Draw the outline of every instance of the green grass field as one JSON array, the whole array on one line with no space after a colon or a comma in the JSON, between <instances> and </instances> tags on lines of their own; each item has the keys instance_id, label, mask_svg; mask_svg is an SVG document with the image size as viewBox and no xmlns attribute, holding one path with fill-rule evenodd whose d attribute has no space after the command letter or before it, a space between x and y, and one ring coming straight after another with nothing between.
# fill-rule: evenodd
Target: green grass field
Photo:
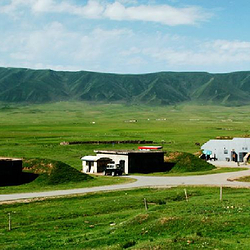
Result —
<instances>
[{"instance_id":1,"label":"green grass field","mask_svg":"<svg viewBox=\"0 0 250 250\"><path fill-rule=\"evenodd\" d=\"M59 142L66 141L107 140L152 140L163 146L165 151L181 151L193 153L199 151L200 147L197 143L202 144L208 140L220 136L244 136L250 134L249 127L250 118L249 115L249 106L237 107L207 106L195 106L189 105L152 107L146 106L127 106L120 104L115 104L93 105L85 103L63 102L53 104L33 105L21 106L0 104L0 156L38 158L47 158L62 161L78 169L81 169L81 164L80 157L88 154L94 154L93 150L98 149L136 149L138 145L129 144L91 145L75 145L61 146ZM131 119L137 119L136 123L125 122Z\"/></svg>"},{"instance_id":2,"label":"green grass field","mask_svg":"<svg viewBox=\"0 0 250 250\"><path fill-rule=\"evenodd\" d=\"M70 182L63 184L53 185L49 185L38 183L34 181L29 183L17 186L6 186L0 187L0 194L22 193L35 192L41 192L55 190L62 190L80 188L85 188L97 186L101 186L112 185L128 183L135 181L135 179L131 178L126 178L107 176L96 176L92 175L93 179L85 181L79 182Z\"/></svg>"},{"instance_id":3,"label":"green grass field","mask_svg":"<svg viewBox=\"0 0 250 250\"><path fill-rule=\"evenodd\" d=\"M230 172L235 172L249 169L247 168L230 168L224 167L222 168L216 168L212 170L201 171L191 172L182 172L177 173L165 172L158 172L150 173L151 176L186 176L201 175L205 175L216 174ZM144 176L149 174L136 173L134 174L131 175L140 175ZM249 181L250 179L246 180Z\"/></svg>"},{"instance_id":4,"label":"green grass field","mask_svg":"<svg viewBox=\"0 0 250 250\"><path fill-rule=\"evenodd\" d=\"M219 188L187 187L188 201L185 200L184 188L158 189L140 189L115 192L100 193L64 198L39 200L28 203L2 204L0 208L0 248L4 250L11 249L143 249L224 249L249 249L250 241L249 235L250 227L249 220L250 206L248 189L239 189L223 188L223 200L220 201ZM11 218L11 231L9 231L8 218L10 212ZM148 210L145 209L144 197L148 205Z\"/></svg>"},{"instance_id":5,"label":"green grass field","mask_svg":"<svg viewBox=\"0 0 250 250\"><path fill-rule=\"evenodd\" d=\"M219 201L219 188L202 188L188 187L189 202L185 200L183 188L161 189L139 189L128 191L90 194L82 196L34 201L21 203L1 204L0 209L0 249L124 249L128 248L135 249L248 249L250 244L249 235L250 228L248 223L250 210L249 195L249 189L234 189L224 188L223 202ZM136 149L139 145L131 144L103 144L97 145L85 144L61 146L60 142L64 141L127 140L152 140L163 146L165 151L178 151L194 153L200 150L200 145L212 138L227 136L233 137L249 135L249 106L239 107L204 106L187 105L159 107L137 106L127 106L120 104L91 105L86 103L62 102L51 104L21 106L0 104L0 156L50 159L63 162L79 170L81 169L80 157L89 154L94 154L93 149ZM25 192L33 190L41 191L55 189L62 189L100 185L117 184L121 182L121 178L104 177L100 176L86 182L41 186L31 183L19 186L1 187L0 193ZM10 212L12 220L12 230L8 232L8 216ZM147 198L149 209L145 211L143 200ZM126 122L132 119L138 120L134 123Z\"/></svg>"},{"instance_id":6,"label":"green grass field","mask_svg":"<svg viewBox=\"0 0 250 250\"><path fill-rule=\"evenodd\" d=\"M14 183L8 182L0 186L0 194L18 193L46 191L71 189L89 187L111 185L119 184L123 183L127 183L135 181L133 178L125 178L108 176L96 175L89 175L85 174L74 168L62 162L49 159L41 159L37 158L33 159L28 159L24 158L23 161L23 171L21 177L18 182Z\"/></svg>"}]
</instances>

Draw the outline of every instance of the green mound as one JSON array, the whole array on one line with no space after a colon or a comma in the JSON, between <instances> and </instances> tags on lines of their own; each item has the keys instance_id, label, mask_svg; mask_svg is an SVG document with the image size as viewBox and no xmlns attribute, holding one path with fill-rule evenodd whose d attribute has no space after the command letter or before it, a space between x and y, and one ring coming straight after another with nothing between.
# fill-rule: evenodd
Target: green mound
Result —
<instances>
[{"instance_id":1,"label":"green mound","mask_svg":"<svg viewBox=\"0 0 250 250\"><path fill-rule=\"evenodd\" d=\"M23 170L27 172L29 172L38 175L34 182L41 184L51 185L55 185L72 182L76 182L87 181L91 179L93 179L94 178L90 176L80 172L74 168L60 161L56 161L47 159L24 159L23 164Z\"/></svg>"},{"instance_id":2,"label":"green mound","mask_svg":"<svg viewBox=\"0 0 250 250\"><path fill-rule=\"evenodd\" d=\"M188 153L174 152L176 153L169 153L167 157L167 161L170 161L175 164L174 165L170 171L170 173L178 173L191 172L206 171L210 170L215 169L215 167L202 159L201 159L196 156L192 154Z\"/></svg>"}]
</instances>

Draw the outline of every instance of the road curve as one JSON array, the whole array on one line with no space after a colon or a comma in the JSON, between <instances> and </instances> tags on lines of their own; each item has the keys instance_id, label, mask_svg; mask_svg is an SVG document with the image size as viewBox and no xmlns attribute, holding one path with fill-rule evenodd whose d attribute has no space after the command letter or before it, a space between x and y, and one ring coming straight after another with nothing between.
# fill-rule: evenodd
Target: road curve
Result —
<instances>
[{"instance_id":1,"label":"road curve","mask_svg":"<svg viewBox=\"0 0 250 250\"><path fill-rule=\"evenodd\" d=\"M50 197L81 194L103 191L113 191L117 190L137 188L144 187L156 187L179 186L183 185L186 186L190 185L195 186L216 186L235 187L250 188L250 183L245 182L229 181L243 176L250 176L250 169L247 170L227 173L193 176L164 177L146 176L127 176L137 180L134 182L125 184L113 185L74 189L39 192L24 193L8 194L0 195L0 202L27 199L46 197Z\"/></svg>"}]
</instances>

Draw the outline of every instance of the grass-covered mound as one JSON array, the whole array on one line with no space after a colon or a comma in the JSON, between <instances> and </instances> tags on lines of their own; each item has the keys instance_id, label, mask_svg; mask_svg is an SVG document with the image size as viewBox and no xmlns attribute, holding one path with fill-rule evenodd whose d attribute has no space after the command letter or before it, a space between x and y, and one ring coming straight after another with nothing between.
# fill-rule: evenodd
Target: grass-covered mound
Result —
<instances>
[{"instance_id":1,"label":"grass-covered mound","mask_svg":"<svg viewBox=\"0 0 250 250\"><path fill-rule=\"evenodd\" d=\"M211 170L216 168L211 164L203 160L192 154L183 152L175 152L173 153L168 153L166 156L165 161L168 162L172 163L173 165L172 169L168 172L172 173L176 173L193 172L206 171Z\"/></svg>"},{"instance_id":2,"label":"grass-covered mound","mask_svg":"<svg viewBox=\"0 0 250 250\"><path fill-rule=\"evenodd\" d=\"M53 185L63 184L71 182L77 182L86 181L94 178L90 176L80 172L74 168L60 161L51 160L47 159L24 159L23 164L23 170L26 172L32 173L39 176L34 180L34 182L42 184Z\"/></svg>"}]
</instances>

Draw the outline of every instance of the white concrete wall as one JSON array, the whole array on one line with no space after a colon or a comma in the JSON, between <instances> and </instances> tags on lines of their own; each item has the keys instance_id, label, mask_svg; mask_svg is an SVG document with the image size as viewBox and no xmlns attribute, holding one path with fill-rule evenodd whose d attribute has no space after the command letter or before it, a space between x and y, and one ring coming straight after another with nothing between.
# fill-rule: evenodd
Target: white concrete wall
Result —
<instances>
[{"instance_id":1,"label":"white concrete wall","mask_svg":"<svg viewBox=\"0 0 250 250\"><path fill-rule=\"evenodd\" d=\"M125 165L124 172L126 174L128 174L128 155L124 155L110 154L102 154L98 153L97 156L101 158L102 157L104 157L112 159L112 161L113 161L117 164L119 164L121 160L124 160L125 161Z\"/></svg>"},{"instance_id":2,"label":"white concrete wall","mask_svg":"<svg viewBox=\"0 0 250 250\"><path fill-rule=\"evenodd\" d=\"M212 151L212 154L215 154L219 161L225 161L228 157L231 161L231 151L234 150L238 155L239 158L239 152L246 153L250 152L250 138L235 138L231 140L211 140L206 143L202 145L201 149L204 150L208 150Z\"/></svg>"},{"instance_id":3,"label":"white concrete wall","mask_svg":"<svg viewBox=\"0 0 250 250\"><path fill-rule=\"evenodd\" d=\"M220 161L225 161L228 157L230 160L231 156L231 148L230 146L231 140L211 140L204 144L203 144L201 148L204 150L208 150L212 151L212 154L215 154L216 158Z\"/></svg>"},{"instance_id":4,"label":"white concrete wall","mask_svg":"<svg viewBox=\"0 0 250 250\"><path fill-rule=\"evenodd\" d=\"M97 173L97 162L92 161L91 163L91 167L89 167L89 161L82 161L82 172L85 173Z\"/></svg>"}]
</instances>

